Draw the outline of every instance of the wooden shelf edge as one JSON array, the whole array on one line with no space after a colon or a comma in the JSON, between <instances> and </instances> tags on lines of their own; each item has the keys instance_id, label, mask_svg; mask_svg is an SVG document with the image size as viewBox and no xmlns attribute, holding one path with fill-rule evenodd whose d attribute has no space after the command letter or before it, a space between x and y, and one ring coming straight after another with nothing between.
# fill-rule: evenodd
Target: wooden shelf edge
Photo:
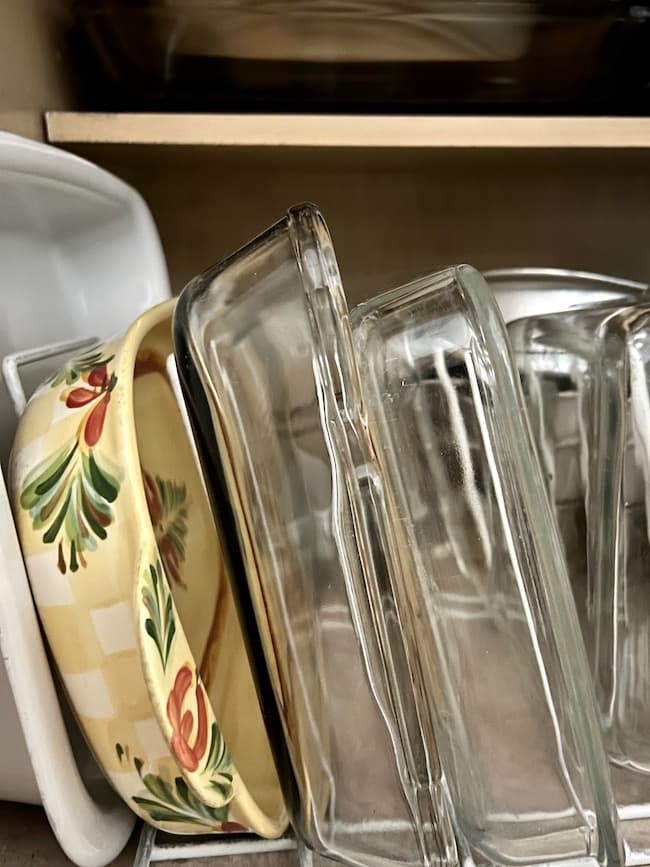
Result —
<instances>
[{"instance_id":1,"label":"wooden shelf edge","mask_svg":"<svg viewBox=\"0 0 650 867\"><path fill-rule=\"evenodd\" d=\"M48 142L58 144L140 144L267 147L420 148L650 148L650 118L623 117L401 116L222 114L102 113L51 111L45 117Z\"/></svg>"}]
</instances>

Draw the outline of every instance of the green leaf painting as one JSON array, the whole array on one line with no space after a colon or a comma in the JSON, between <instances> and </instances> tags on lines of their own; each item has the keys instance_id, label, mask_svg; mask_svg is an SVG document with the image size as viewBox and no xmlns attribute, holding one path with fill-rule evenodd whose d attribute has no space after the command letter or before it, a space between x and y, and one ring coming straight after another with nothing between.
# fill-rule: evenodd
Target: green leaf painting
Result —
<instances>
[{"instance_id":1,"label":"green leaf painting","mask_svg":"<svg viewBox=\"0 0 650 867\"><path fill-rule=\"evenodd\" d=\"M153 477L143 469L142 471L148 507L159 551L162 558L167 576L182 587L186 586L182 577L182 566L186 556L185 539L187 532L187 522L189 505L186 485L172 480L165 480L159 476Z\"/></svg>"},{"instance_id":2,"label":"green leaf painting","mask_svg":"<svg viewBox=\"0 0 650 867\"><path fill-rule=\"evenodd\" d=\"M113 520L112 505L117 497L120 485L115 468L105 459L91 450L87 452L81 450L77 439L73 438L53 455L40 462L26 477L20 499L21 508L29 512L34 530L41 532L44 544L58 543L58 568L64 574L68 566L73 572L86 565L85 553L96 549L98 542L107 538L107 529Z\"/></svg>"},{"instance_id":3,"label":"green leaf painting","mask_svg":"<svg viewBox=\"0 0 650 867\"><path fill-rule=\"evenodd\" d=\"M69 569L73 572L87 565L85 554L95 550L99 541L107 539L108 528L114 519L112 507L120 490L120 471L96 448L102 436L112 393L117 383L116 374L109 372L107 365L114 358L97 351L71 361L51 380L52 388L64 384L60 396L67 409L76 413L84 411L75 435L30 471L24 481L20 499L20 506L30 514L34 530L42 533L42 542L47 545L58 543L57 566L63 574Z\"/></svg>"},{"instance_id":4,"label":"green leaf painting","mask_svg":"<svg viewBox=\"0 0 650 867\"><path fill-rule=\"evenodd\" d=\"M156 562L155 566L151 564L145 572L142 595L143 601L149 617L145 620L145 629L150 638L154 641L160 657L163 669L165 671L173 644L176 628L173 608L172 597L167 584L163 579L160 562Z\"/></svg>"},{"instance_id":5,"label":"green leaf painting","mask_svg":"<svg viewBox=\"0 0 650 867\"><path fill-rule=\"evenodd\" d=\"M211 740L203 773L209 773L211 777L210 786L225 799L231 798L233 778L231 759L226 746L225 741L217 724L213 722L211 730Z\"/></svg>"},{"instance_id":6,"label":"green leaf painting","mask_svg":"<svg viewBox=\"0 0 650 867\"><path fill-rule=\"evenodd\" d=\"M143 784L143 792L133 797L133 801L154 821L175 824L193 824L212 829L228 822L229 804L218 808L209 807L196 797L183 778L179 776L172 779L165 779L162 775L150 773L143 774L143 762L134 758L134 766ZM116 743L115 749L121 761L128 749Z\"/></svg>"},{"instance_id":7,"label":"green leaf painting","mask_svg":"<svg viewBox=\"0 0 650 867\"><path fill-rule=\"evenodd\" d=\"M58 371L49 378L48 382L52 388L56 387L62 384L72 385L80 380L84 373L90 373L94 370L110 363L113 359L115 355L103 355L101 350L91 350L85 354L70 360Z\"/></svg>"}]
</instances>

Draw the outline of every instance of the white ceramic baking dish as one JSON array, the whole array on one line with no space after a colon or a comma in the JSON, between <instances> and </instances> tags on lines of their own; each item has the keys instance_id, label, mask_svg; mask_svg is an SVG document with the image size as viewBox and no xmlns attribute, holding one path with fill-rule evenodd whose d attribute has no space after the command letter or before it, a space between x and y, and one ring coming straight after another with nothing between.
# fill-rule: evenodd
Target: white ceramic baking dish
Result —
<instances>
[{"instance_id":1,"label":"white ceramic baking dish","mask_svg":"<svg viewBox=\"0 0 650 867\"><path fill-rule=\"evenodd\" d=\"M91 337L105 337L124 329L139 313L170 295L165 263L152 217L140 196L123 182L85 161L57 149L0 132L0 300L0 358L53 343ZM114 859L130 835L135 817L119 803L95 767L80 738L66 726L38 626L2 478L0 482L0 651L0 798L43 804L55 834L68 857L83 867L100 867ZM5 469L17 420L5 383L0 378L0 463ZM20 371L28 392L30 383L44 372L43 365Z\"/></svg>"}]
</instances>

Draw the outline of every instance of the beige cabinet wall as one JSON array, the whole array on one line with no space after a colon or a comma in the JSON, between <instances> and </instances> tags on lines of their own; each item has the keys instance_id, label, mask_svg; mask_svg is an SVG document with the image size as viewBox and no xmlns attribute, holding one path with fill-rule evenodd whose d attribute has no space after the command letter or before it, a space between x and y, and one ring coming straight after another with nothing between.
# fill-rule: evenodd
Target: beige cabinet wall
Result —
<instances>
[{"instance_id":1,"label":"beige cabinet wall","mask_svg":"<svg viewBox=\"0 0 650 867\"><path fill-rule=\"evenodd\" d=\"M641 280L650 279L650 150L516 150L228 148L204 146L92 145L76 150L137 186L148 202L158 225L168 259L173 287L179 290L190 277L232 251L283 214L289 205L309 199L321 207L330 225L350 299L355 302L414 274L466 261L478 267L539 266L585 269Z\"/></svg>"},{"instance_id":2,"label":"beige cabinet wall","mask_svg":"<svg viewBox=\"0 0 650 867\"><path fill-rule=\"evenodd\" d=\"M0 0L0 129L36 139L42 139L44 135L43 112L55 108L64 108L73 104L74 84L74 72L70 69L66 51L65 34L71 19L68 0Z\"/></svg>"}]
</instances>

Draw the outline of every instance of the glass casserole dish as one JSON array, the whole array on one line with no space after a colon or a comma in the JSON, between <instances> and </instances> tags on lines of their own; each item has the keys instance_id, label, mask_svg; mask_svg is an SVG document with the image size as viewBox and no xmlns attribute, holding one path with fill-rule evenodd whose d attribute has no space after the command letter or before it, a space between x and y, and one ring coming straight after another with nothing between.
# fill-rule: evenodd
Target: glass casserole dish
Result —
<instances>
[{"instance_id":1,"label":"glass casserole dish","mask_svg":"<svg viewBox=\"0 0 650 867\"><path fill-rule=\"evenodd\" d=\"M646 568L650 554L649 519L650 449L649 424L650 308L647 294L554 315L532 317L512 323L509 329L540 460L565 549L571 583L590 663L611 770L612 782L626 843L633 849L647 851L647 837L639 820L650 818L650 674L647 661L650 609Z\"/></svg>"},{"instance_id":2,"label":"glass casserole dish","mask_svg":"<svg viewBox=\"0 0 650 867\"><path fill-rule=\"evenodd\" d=\"M303 205L221 264L190 282L178 302L174 332L179 372L256 671L260 695L297 833L317 852L352 865L553 862L619 863L622 851L591 681L558 535L540 474L500 314L483 278L469 266L455 267L393 290L348 312L329 233L317 209Z\"/></svg>"}]
</instances>

